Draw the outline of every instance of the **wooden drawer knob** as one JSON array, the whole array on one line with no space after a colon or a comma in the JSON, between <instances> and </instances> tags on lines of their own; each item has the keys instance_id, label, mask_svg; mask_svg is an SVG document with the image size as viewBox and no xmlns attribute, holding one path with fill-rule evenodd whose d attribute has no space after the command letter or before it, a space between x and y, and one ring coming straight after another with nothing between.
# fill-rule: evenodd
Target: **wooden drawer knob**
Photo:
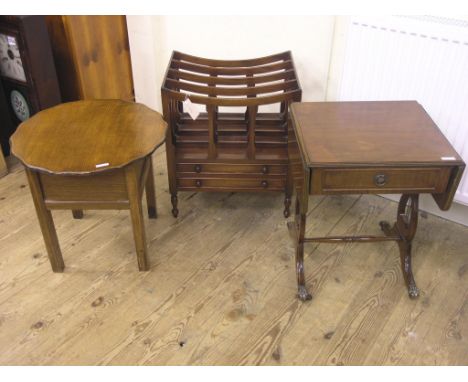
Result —
<instances>
[{"instance_id":1,"label":"wooden drawer knob","mask_svg":"<svg viewBox=\"0 0 468 382\"><path fill-rule=\"evenodd\" d=\"M202 185L202 181L200 180L196 180L195 184L196 184L197 187L201 187Z\"/></svg>"},{"instance_id":2,"label":"wooden drawer knob","mask_svg":"<svg viewBox=\"0 0 468 382\"><path fill-rule=\"evenodd\" d=\"M200 173L202 169L202 168L200 164L196 164L194 168L195 170L195 172Z\"/></svg>"},{"instance_id":3,"label":"wooden drawer knob","mask_svg":"<svg viewBox=\"0 0 468 382\"><path fill-rule=\"evenodd\" d=\"M263 188L267 188L268 186L268 182L265 180L264 179L261 183L261 185Z\"/></svg>"},{"instance_id":4,"label":"wooden drawer knob","mask_svg":"<svg viewBox=\"0 0 468 382\"><path fill-rule=\"evenodd\" d=\"M387 182L387 176L384 174L378 174L374 176L374 182L376 186L380 187L384 186Z\"/></svg>"},{"instance_id":5,"label":"wooden drawer knob","mask_svg":"<svg viewBox=\"0 0 468 382\"><path fill-rule=\"evenodd\" d=\"M268 172L268 166L264 165L266 166L263 166L261 171L262 171L263 174L267 174Z\"/></svg>"}]
</instances>

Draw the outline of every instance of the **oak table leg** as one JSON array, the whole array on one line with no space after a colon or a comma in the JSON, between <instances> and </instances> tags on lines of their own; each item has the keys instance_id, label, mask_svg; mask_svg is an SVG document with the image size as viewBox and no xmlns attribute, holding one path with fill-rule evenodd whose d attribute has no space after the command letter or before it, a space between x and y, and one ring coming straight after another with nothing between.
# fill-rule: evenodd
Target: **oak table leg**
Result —
<instances>
[{"instance_id":1,"label":"oak table leg","mask_svg":"<svg viewBox=\"0 0 468 382\"><path fill-rule=\"evenodd\" d=\"M49 259L53 272L63 272L64 268L64 263L59 244L51 212L47 209L44 203L44 199L40 184L38 173L26 168L25 171L26 172L38 218L40 225Z\"/></svg>"},{"instance_id":2,"label":"oak table leg","mask_svg":"<svg viewBox=\"0 0 468 382\"><path fill-rule=\"evenodd\" d=\"M411 256L412 246L412 241L416 233L418 220L418 206L419 194L403 194L400 199L398 207L397 220L392 228L389 223L384 221L380 222L381 230L388 236L393 236L396 234L401 238L398 242L400 252L401 266L405 282L408 289L409 298L417 298L419 295L419 290L415 282L412 270L412 260Z\"/></svg>"},{"instance_id":3,"label":"oak table leg","mask_svg":"<svg viewBox=\"0 0 468 382\"><path fill-rule=\"evenodd\" d=\"M146 271L149 269L147 259L146 239L141 199L139 189L139 180L137 168L133 163L125 168L125 172L126 184L130 207L130 212L137 255L138 266L140 271Z\"/></svg>"},{"instance_id":4,"label":"oak table leg","mask_svg":"<svg viewBox=\"0 0 468 382\"><path fill-rule=\"evenodd\" d=\"M157 218L156 195L155 190L154 177L152 161L152 157L150 155L147 159L149 162L149 168L147 177L146 181L145 190L147 203L148 215L150 219L155 219Z\"/></svg>"}]
</instances>

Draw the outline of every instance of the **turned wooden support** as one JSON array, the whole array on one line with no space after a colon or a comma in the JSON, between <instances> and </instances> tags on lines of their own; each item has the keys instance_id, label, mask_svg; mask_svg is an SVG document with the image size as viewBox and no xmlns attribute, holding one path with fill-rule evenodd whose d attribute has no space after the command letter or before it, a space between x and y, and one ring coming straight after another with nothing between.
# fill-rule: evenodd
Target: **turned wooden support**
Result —
<instances>
[{"instance_id":1,"label":"turned wooden support","mask_svg":"<svg viewBox=\"0 0 468 382\"><path fill-rule=\"evenodd\" d=\"M208 157L211 159L215 159L217 156L217 150L216 145L217 141L216 126L216 110L215 106L209 105L207 106L208 122Z\"/></svg>"},{"instance_id":2,"label":"turned wooden support","mask_svg":"<svg viewBox=\"0 0 468 382\"><path fill-rule=\"evenodd\" d=\"M368 242L396 241L399 245L401 262L401 267L403 275L408 292L410 298L417 298L420 293L413 276L412 267L412 241L416 233L418 220L418 194L402 195L398 206L397 219L392 228L388 222L382 221L379 224L385 236L362 235L358 236L335 236L304 238L305 229L307 206L306 198L297 197L295 207L295 220L294 225L289 222L288 226L296 243L296 270L298 289L298 297L303 301L313 298L308 292L305 285L304 268L304 243L314 242L323 243Z\"/></svg>"},{"instance_id":3,"label":"turned wooden support","mask_svg":"<svg viewBox=\"0 0 468 382\"><path fill-rule=\"evenodd\" d=\"M165 142L166 148L166 156L168 175L169 191L171 195L172 210L172 214L175 218L178 216L177 201L177 187L176 168L175 149L176 151L175 142L175 129L171 128L166 130L166 138ZM175 114L178 109L177 105L182 105L182 102L178 102L170 99L163 92L162 97L163 112L165 121L171 126L176 126L175 121Z\"/></svg>"},{"instance_id":4,"label":"turned wooden support","mask_svg":"<svg viewBox=\"0 0 468 382\"><path fill-rule=\"evenodd\" d=\"M297 197L295 207L295 222L297 239L296 244L295 262L296 264L296 273L298 289L298 298L303 301L312 300L312 295L308 291L306 287L305 281L304 266L304 241L306 220L307 206L308 202L300 199L302 198Z\"/></svg>"},{"instance_id":5,"label":"turned wooden support","mask_svg":"<svg viewBox=\"0 0 468 382\"><path fill-rule=\"evenodd\" d=\"M403 194L400 199L398 207L397 219L392 228L388 222L382 221L380 224L381 228L386 235L390 237L398 236L400 240L397 240L399 246L402 272L408 292L410 298L417 298L419 295L419 290L414 279L412 268L412 241L416 233L418 220L418 206L419 194Z\"/></svg>"},{"instance_id":6,"label":"turned wooden support","mask_svg":"<svg viewBox=\"0 0 468 382\"><path fill-rule=\"evenodd\" d=\"M256 119L258 106L249 106L247 107L248 115L248 140L247 155L249 159L255 159L255 135Z\"/></svg>"}]
</instances>

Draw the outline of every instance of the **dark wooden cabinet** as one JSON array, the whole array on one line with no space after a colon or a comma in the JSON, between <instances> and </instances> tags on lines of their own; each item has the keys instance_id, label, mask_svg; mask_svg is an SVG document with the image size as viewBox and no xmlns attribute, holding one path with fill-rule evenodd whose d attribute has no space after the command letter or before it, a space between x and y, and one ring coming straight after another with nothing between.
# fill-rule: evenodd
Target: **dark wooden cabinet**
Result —
<instances>
[{"instance_id":1,"label":"dark wooden cabinet","mask_svg":"<svg viewBox=\"0 0 468 382\"><path fill-rule=\"evenodd\" d=\"M287 140L288 106L293 101L301 101L301 91L290 51L262 58L242 60L216 60L197 57L179 52L173 52L161 90L164 117L169 126L166 144L169 183L174 217L178 214L177 191L216 191L285 192L285 216L289 216L290 194L291 187L287 181ZM184 102L203 105L207 108L194 121L184 108ZM258 108L267 106L277 107L277 111L262 112Z\"/></svg>"},{"instance_id":2,"label":"dark wooden cabinet","mask_svg":"<svg viewBox=\"0 0 468 382\"><path fill-rule=\"evenodd\" d=\"M120 99L128 101L134 101L134 92L127 29L125 16L47 16L47 24L52 44L53 53L63 100L68 101L83 99Z\"/></svg>"},{"instance_id":3,"label":"dark wooden cabinet","mask_svg":"<svg viewBox=\"0 0 468 382\"><path fill-rule=\"evenodd\" d=\"M57 104L61 101L56 72L48 33L45 21L45 16L0 16L0 69L3 97L0 102L7 105L5 111L5 106L1 106L1 116L2 124L1 135L2 147L7 155L9 152L8 139L17 125L39 111ZM13 130L9 125L13 125Z\"/></svg>"},{"instance_id":4,"label":"dark wooden cabinet","mask_svg":"<svg viewBox=\"0 0 468 382\"><path fill-rule=\"evenodd\" d=\"M9 137L14 133L15 127L13 124L12 112L10 107L7 101L6 96L3 89L2 83L0 80L0 136L1 150L6 156L9 152ZM0 173L2 172L0 169Z\"/></svg>"}]
</instances>

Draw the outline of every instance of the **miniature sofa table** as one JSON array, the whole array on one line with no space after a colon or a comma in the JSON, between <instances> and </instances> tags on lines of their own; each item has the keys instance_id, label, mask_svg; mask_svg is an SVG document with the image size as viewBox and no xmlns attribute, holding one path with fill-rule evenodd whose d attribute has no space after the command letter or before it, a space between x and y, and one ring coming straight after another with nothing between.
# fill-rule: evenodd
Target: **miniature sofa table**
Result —
<instances>
[{"instance_id":1,"label":"miniature sofa table","mask_svg":"<svg viewBox=\"0 0 468 382\"><path fill-rule=\"evenodd\" d=\"M313 242L323 243L395 241L399 244L402 272L411 298L417 297L419 292L413 276L411 262L411 246L417 227L419 193L430 193L441 210L449 209L466 165L422 107L416 101L382 101L378 102L342 102L292 103L291 108L291 122L288 129L289 182L293 182L296 193L295 222L288 225L296 243L296 268L299 299L304 300L312 299L305 286L304 267L304 243ZM398 207L396 223L392 226L386 222L379 222L384 236L337 236L304 238L309 195L370 194L402 194Z\"/></svg>"},{"instance_id":2,"label":"miniature sofa table","mask_svg":"<svg viewBox=\"0 0 468 382\"><path fill-rule=\"evenodd\" d=\"M83 218L82 210L91 209L130 209L139 270L147 270L146 243L141 200L144 189L146 194L149 218L156 218L156 200L151 155L156 148L164 142L167 126L161 115L143 105L117 100L89 100L62 104L52 108L42 111L20 125L11 139L12 152L24 164L32 195L53 272L63 272L64 264L50 209L72 209L74 218Z\"/></svg>"}]
</instances>

